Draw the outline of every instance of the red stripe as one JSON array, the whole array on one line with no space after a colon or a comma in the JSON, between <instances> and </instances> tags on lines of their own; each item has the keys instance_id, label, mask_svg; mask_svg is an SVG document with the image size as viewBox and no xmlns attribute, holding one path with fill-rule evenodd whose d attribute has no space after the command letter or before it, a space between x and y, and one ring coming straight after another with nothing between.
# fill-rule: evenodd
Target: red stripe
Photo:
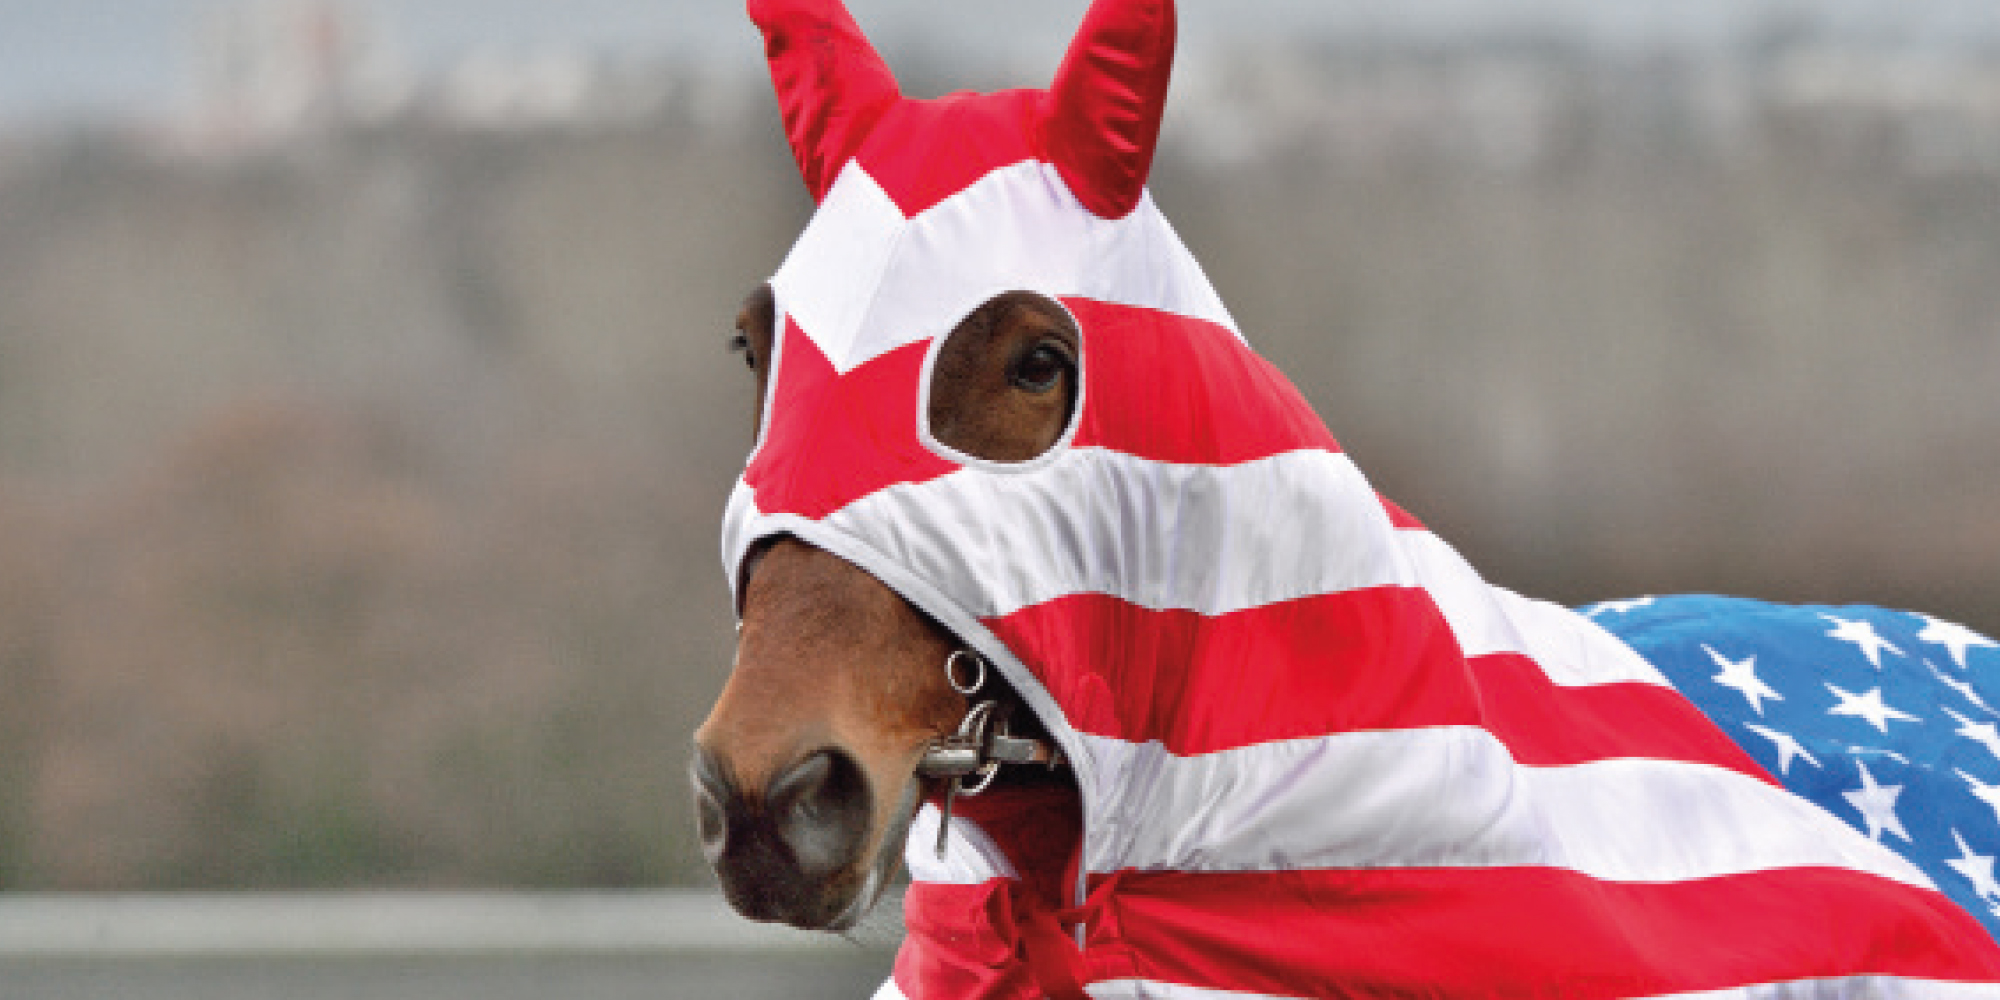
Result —
<instances>
[{"instance_id":1,"label":"red stripe","mask_svg":"<svg viewBox=\"0 0 2000 1000\"><path fill-rule=\"evenodd\" d=\"M1424 524L1386 496L1377 496L1390 518L1392 527L1401 530L1427 530Z\"/></svg>"},{"instance_id":2,"label":"red stripe","mask_svg":"<svg viewBox=\"0 0 2000 1000\"><path fill-rule=\"evenodd\" d=\"M1301 449L1339 450L1339 445L1284 376L1222 326L1155 310L1076 299L1067 302L1084 326L1087 388L1075 445L1106 447L1150 460L1187 464L1234 464ZM918 440L913 396L929 341L911 342L840 375L798 324L787 318L781 339L766 436L745 475L761 509L819 518L890 484L925 481L952 472L958 466L924 448Z\"/></svg>"},{"instance_id":3,"label":"red stripe","mask_svg":"<svg viewBox=\"0 0 2000 1000\"><path fill-rule=\"evenodd\" d=\"M906 216L912 218L958 193L993 171L1036 157L1033 140L1039 93L1015 89L988 94L961 93L930 100L902 100L876 121L857 159Z\"/></svg>"},{"instance_id":4,"label":"red stripe","mask_svg":"<svg viewBox=\"0 0 2000 1000\"><path fill-rule=\"evenodd\" d=\"M1320 997L1490 996L1604 998L1697 991L1809 979L1880 975L1949 982L2000 982L2000 951L1970 916L1937 893L1838 868L1795 868L1674 883L1605 883L1564 869L1516 867L1260 873L1121 873L1092 912L1085 964L1090 981L1134 978L1279 996ZM1052 914L1007 879L975 885L914 883L904 902L908 936L896 961L895 979L909 997L1016 998L1039 996L1029 962L1063 962L1073 947L1044 933ZM1110 878L1095 875L1092 888L1102 890Z\"/></svg>"},{"instance_id":5,"label":"red stripe","mask_svg":"<svg viewBox=\"0 0 2000 1000\"><path fill-rule=\"evenodd\" d=\"M1184 610L1151 610L1105 594L1072 594L986 622L996 635L1028 663L1078 729L1131 742L1160 741L1175 754L1192 755L1275 740L1359 730L1478 724L1478 706L1456 640L1426 591L1383 587L1320 595L1211 617Z\"/></svg>"},{"instance_id":6,"label":"red stripe","mask_svg":"<svg viewBox=\"0 0 2000 1000\"><path fill-rule=\"evenodd\" d=\"M1004 877L977 884L913 882L904 898L905 939L896 956L893 977L906 996L915 1000L1038 1000L1044 995L1028 962L1024 938L1035 936L1023 925L1036 920L1053 921L1053 909L1023 897L1018 883ZM1043 950L1059 952L1075 953L1075 946L1066 942L1043 942Z\"/></svg>"},{"instance_id":7,"label":"red stripe","mask_svg":"<svg viewBox=\"0 0 2000 1000\"><path fill-rule=\"evenodd\" d=\"M1808 978L1883 975L1950 981L2000 982L2000 951L1979 924L1941 894L1842 869L1794 868L1676 883L1610 883L1559 868L1476 868L1252 873L1123 873L1091 929L1088 957L1093 981L1130 976L1208 988L1297 997L1559 997L1576 1000L1695 991Z\"/></svg>"},{"instance_id":8,"label":"red stripe","mask_svg":"<svg viewBox=\"0 0 2000 1000\"><path fill-rule=\"evenodd\" d=\"M810 337L788 318L779 350L770 416L764 439L743 478L754 489L759 509L819 518L881 488L900 482L922 482L948 473L958 467L923 447L916 436L916 408L911 402L929 342L924 340L894 349L840 376Z\"/></svg>"},{"instance_id":9,"label":"red stripe","mask_svg":"<svg viewBox=\"0 0 2000 1000\"><path fill-rule=\"evenodd\" d=\"M1075 445L1105 447L1150 460L1184 464L1235 464L1306 448L1338 452L1340 446L1285 377L1222 326L1156 310L1076 299L1066 300L1084 329L1086 393ZM761 509L819 518L888 485L931 480L958 467L923 447L918 439L913 396L929 341L905 344L840 375L798 324L787 318L781 339L766 436L745 475Z\"/></svg>"},{"instance_id":10,"label":"red stripe","mask_svg":"<svg viewBox=\"0 0 2000 1000\"><path fill-rule=\"evenodd\" d=\"M1636 757L1701 762L1733 770L1773 785L1780 784L1686 698L1667 687L1639 682L1564 687L1554 684L1533 660L1517 654L1492 654L1470 660L1479 691L1484 725L1507 746L1515 760L1527 766L1560 766L1616 757Z\"/></svg>"},{"instance_id":11,"label":"red stripe","mask_svg":"<svg viewBox=\"0 0 2000 1000\"><path fill-rule=\"evenodd\" d=\"M1582 686L1556 686L1532 660L1513 653L1466 659L1428 593L1418 589L1381 587L1318 595L1210 617L1186 610L1154 610L1103 594L1072 594L987 622L997 636L1020 654L1080 730L1133 742L1158 741L1175 754L1195 755L1272 741L1358 731L1482 724L1504 743L1519 763L1549 767L1624 756L1708 763L1776 784L1748 755L1678 693L1661 686L1635 682Z\"/></svg>"},{"instance_id":12,"label":"red stripe","mask_svg":"<svg viewBox=\"0 0 2000 1000\"><path fill-rule=\"evenodd\" d=\"M1147 308L1076 298L1063 300L1079 322L1084 336L1085 403L1075 444L1098 446L1157 461L1190 464L1235 464L1302 448L1339 452L1340 446L1289 380L1227 328L1201 320Z\"/></svg>"}]
</instances>

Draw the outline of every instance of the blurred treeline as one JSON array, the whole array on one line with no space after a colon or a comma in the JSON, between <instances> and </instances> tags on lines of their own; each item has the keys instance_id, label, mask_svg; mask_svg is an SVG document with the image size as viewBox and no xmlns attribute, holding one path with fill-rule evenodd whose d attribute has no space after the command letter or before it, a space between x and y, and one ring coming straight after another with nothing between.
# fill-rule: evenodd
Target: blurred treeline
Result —
<instances>
[{"instance_id":1,"label":"blurred treeline","mask_svg":"<svg viewBox=\"0 0 2000 1000\"><path fill-rule=\"evenodd\" d=\"M739 298L777 264L808 210L762 90L745 90L736 112L671 105L642 120L491 131L424 121L324 122L280 140L218 154L108 133L15 137L0 145L0 874L5 886L626 885L703 879L686 808L684 747L729 667L729 612L715 553L716 521L749 439L748 381L723 345ZM1684 589L1907 605L2000 630L2000 83L2000 61L1922 70L1863 54L1775 51L1725 63L1614 61L1530 48L1456 52L1327 51L1198 66L1181 83L1154 189L1253 340L1294 376L1377 483L1511 588L1570 601Z\"/></svg>"}]
</instances>

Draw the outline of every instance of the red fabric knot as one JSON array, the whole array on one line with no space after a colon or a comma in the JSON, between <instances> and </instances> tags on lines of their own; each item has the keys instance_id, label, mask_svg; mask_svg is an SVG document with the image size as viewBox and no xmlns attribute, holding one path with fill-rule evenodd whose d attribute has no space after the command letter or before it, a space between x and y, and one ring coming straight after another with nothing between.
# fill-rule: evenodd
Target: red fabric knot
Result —
<instances>
[{"instance_id":1,"label":"red fabric knot","mask_svg":"<svg viewBox=\"0 0 2000 1000\"><path fill-rule=\"evenodd\" d=\"M1083 989L1085 969L1082 953L1069 932L1069 922L1064 920L1067 910L1050 910L1039 902L1035 893L1023 891L1021 883L1015 882L1009 894L1015 901L1016 956L1027 968L1033 980L1050 1000L1089 1000Z\"/></svg>"},{"instance_id":2,"label":"red fabric knot","mask_svg":"<svg viewBox=\"0 0 2000 1000\"><path fill-rule=\"evenodd\" d=\"M1038 896L1017 882L1011 886L1017 931L1017 953L1049 1000L1089 1000L1082 986L1088 978L1087 967L1076 939L1077 929L1094 923L1122 878L1122 871L1098 881L1080 905L1051 910L1041 903Z\"/></svg>"}]
</instances>

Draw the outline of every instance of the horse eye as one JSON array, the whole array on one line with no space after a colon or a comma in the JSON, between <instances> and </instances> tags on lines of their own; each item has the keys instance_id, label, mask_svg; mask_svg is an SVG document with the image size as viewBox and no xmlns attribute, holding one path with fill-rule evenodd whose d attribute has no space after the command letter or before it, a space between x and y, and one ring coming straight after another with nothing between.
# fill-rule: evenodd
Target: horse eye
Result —
<instances>
[{"instance_id":1,"label":"horse eye","mask_svg":"<svg viewBox=\"0 0 2000 1000\"><path fill-rule=\"evenodd\" d=\"M1062 377L1070 368L1070 362L1067 356L1056 347L1045 341L1037 345L1015 363L1009 377L1011 383L1021 389L1038 394L1047 392L1057 387Z\"/></svg>"},{"instance_id":2,"label":"horse eye","mask_svg":"<svg viewBox=\"0 0 2000 1000\"><path fill-rule=\"evenodd\" d=\"M746 334L739 331L729 340L729 351L743 355L747 367L754 371L756 367L756 357L754 352L751 348Z\"/></svg>"}]
</instances>

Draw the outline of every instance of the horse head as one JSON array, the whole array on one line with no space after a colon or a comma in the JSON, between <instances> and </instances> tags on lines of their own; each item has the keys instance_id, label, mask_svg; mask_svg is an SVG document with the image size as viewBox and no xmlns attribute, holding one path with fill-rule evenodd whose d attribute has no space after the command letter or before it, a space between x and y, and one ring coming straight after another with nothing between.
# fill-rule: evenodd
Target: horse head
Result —
<instances>
[{"instance_id":1,"label":"horse head","mask_svg":"<svg viewBox=\"0 0 2000 1000\"><path fill-rule=\"evenodd\" d=\"M758 384L758 443L729 508L723 549L742 623L733 676L697 737L694 773L702 843L732 903L745 915L811 927L843 927L858 918L886 882L926 783L915 773L924 751L966 719L968 699L949 684L943 665L955 650L981 646L998 664L995 689L1026 681L1017 659L979 623L992 609L966 582L988 572L995 526L962 509L963 524L892 525L866 499L950 477L1020 480L1052 465L1079 435L1092 333L1071 307L1079 295L1186 313L1226 326L1226 313L1144 194L1170 73L1175 18L1169 2L1102 0L1090 11L1051 88L909 100L838 0L755 0L750 13L762 30L789 140L818 210L777 274L752 294L738 320L738 340ZM962 528L986 536L983 555L956 546Z\"/></svg>"},{"instance_id":2,"label":"horse head","mask_svg":"<svg viewBox=\"0 0 2000 1000\"><path fill-rule=\"evenodd\" d=\"M1105 996L1660 995L1845 976L1876 986L1876 942L1901 942L1919 979L2000 980L2000 951L1912 865L1781 787L1628 645L1577 613L1491 586L1441 540L1373 490L1292 385L1254 352L1145 189L1166 94L1176 24L1171 0L1094 0L1050 88L908 100L838 0L752 0L793 152L818 208L780 267L748 301L737 326L758 387L757 441L724 514L722 552L742 630L732 677L696 738L694 777L704 850L741 913L815 929L851 926L878 896L908 835L913 880L897 977L914 995L1083 997L1086 983ZM1014 704L1070 769L961 825L946 816L958 778L930 778L964 735L993 750L980 700ZM1860 914L1841 944L1792 912ZM1790 938L1763 950L1734 947L1751 934Z\"/></svg>"}]
</instances>

